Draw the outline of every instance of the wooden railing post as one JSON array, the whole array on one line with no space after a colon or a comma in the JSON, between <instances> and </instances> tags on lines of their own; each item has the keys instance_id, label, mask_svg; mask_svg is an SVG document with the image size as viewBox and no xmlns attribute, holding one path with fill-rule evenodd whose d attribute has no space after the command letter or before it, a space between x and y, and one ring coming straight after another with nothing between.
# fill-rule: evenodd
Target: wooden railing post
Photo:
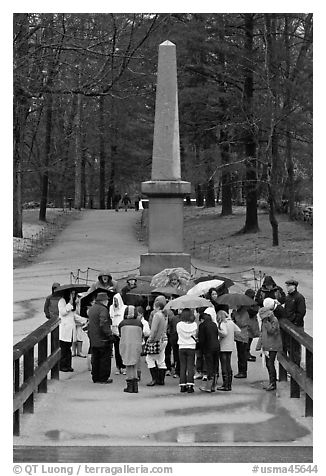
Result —
<instances>
[{"instance_id":1,"label":"wooden railing post","mask_svg":"<svg viewBox=\"0 0 326 476\"><path fill-rule=\"evenodd\" d=\"M53 353L58 347L59 349L59 327L56 327L51 333L51 353ZM51 379L55 379L58 380L59 378L59 369L60 363L58 362L51 370Z\"/></svg>"},{"instance_id":2,"label":"wooden railing post","mask_svg":"<svg viewBox=\"0 0 326 476\"><path fill-rule=\"evenodd\" d=\"M38 363L39 367L43 362L45 362L47 358L48 348L48 336L45 336L38 344ZM39 385L38 388L38 392L41 393L46 393L47 391L47 376L46 376Z\"/></svg>"},{"instance_id":3,"label":"wooden railing post","mask_svg":"<svg viewBox=\"0 0 326 476\"><path fill-rule=\"evenodd\" d=\"M16 393L19 391L20 383L20 360L18 357L18 359L14 361L14 389L14 393ZM13 433L16 437L20 435L20 411L19 409L14 412L13 419Z\"/></svg>"},{"instance_id":4,"label":"wooden railing post","mask_svg":"<svg viewBox=\"0 0 326 476\"><path fill-rule=\"evenodd\" d=\"M300 387L291 374L290 381L290 397L293 398L300 398ZM292 336L290 336L290 358L292 362L295 361L295 346L296 342Z\"/></svg>"},{"instance_id":5,"label":"wooden railing post","mask_svg":"<svg viewBox=\"0 0 326 476\"><path fill-rule=\"evenodd\" d=\"M313 354L307 348L306 351L306 371L307 377L311 378L313 381ZM313 416L313 401L310 396L306 393L305 408L305 416Z\"/></svg>"},{"instance_id":6,"label":"wooden railing post","mask_svg":"<svg viewBox=\"0 0 326 476\"><path fill-rule=\"evenodd\" d=\"M24 382L26 382L29 378L33 376L34 370L34 347L33 347L27 351L24 355ZM34 411L34 393L31 393L31 394L23 405L23 413L33 413Z\"/></svg>"}]
</instances>

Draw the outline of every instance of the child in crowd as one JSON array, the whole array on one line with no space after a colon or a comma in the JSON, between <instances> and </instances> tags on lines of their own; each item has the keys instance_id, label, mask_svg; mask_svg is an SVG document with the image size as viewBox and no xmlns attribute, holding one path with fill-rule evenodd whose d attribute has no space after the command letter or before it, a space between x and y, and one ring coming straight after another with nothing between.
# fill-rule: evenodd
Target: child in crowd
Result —
<instances>
[{"instance_id":1,"label":"child in crowd","mask_svg":"<svg viewBox=\"0 0 326 476\"><path fill-rule=\"evenodd\" d=\"M194 381L195 359L196 338L197 330L197 324L193 312L187 308L182 310L180 317L180 322L178 322L176 328L178 336L179 355L180 367L180 391L183 392L194 393Z\"/></svg>"},{"instance_id":2,"label":"child in crowd","mask_svg":"<svg viewBox=\"0 0 326 476\"><path fill-rule=\"evenodd\" d=\"M234 322L226 311L220 310L217 314L218 328L218 332L220 339L220 358L223 382L222 386L216 388L216 390L223 391L232 391L232 378L233 374L231 364L231 358L232 352L234 348L234 340L235 334L240 334L241 330Z\"/></svg>"}]
</instances>

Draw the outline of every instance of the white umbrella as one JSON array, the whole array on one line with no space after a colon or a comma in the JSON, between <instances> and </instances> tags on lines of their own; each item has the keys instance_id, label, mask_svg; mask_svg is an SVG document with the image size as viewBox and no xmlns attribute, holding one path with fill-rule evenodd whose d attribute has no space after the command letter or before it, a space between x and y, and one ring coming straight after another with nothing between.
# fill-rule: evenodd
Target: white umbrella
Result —
<instances>
[{"instance_id":1,"label":"white umbrella","mask_svg":"<svg viewBox=\"0 0 326 476\"><path fill-rule=\"evenodd\" d=\"M212 279L214 280L204 281L200 282L187 291L187 295L200 296L207 293L208 292L210 288L217 288L225 283L224 282L224 281L216 279Z\"/></svg>"},{"instance_id":2,"label":"white umbrella","mask_svg":"<svg viewBox=\"0 0 326 476\"><path fill-rule=\"evenodd\" d=\"M184 295L172 300L167 303L164 309L183 309L188 308L193 309L203 307L213 307L212 303L208 300L204 298L200 297L187 295Z\"/></svg>"}]
</instances>

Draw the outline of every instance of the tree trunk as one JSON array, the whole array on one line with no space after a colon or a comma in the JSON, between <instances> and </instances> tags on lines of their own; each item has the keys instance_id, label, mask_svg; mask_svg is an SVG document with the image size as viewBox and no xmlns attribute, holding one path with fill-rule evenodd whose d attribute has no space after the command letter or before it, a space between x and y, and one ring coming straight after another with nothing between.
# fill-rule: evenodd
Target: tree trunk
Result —
<instances>
[{"instance_id":1,"label":"tree trunk","mask_svg":"<svg viewBox=\"0 0 326 476\"><path fill-rule=\"evenodd\" d=\"M233 211L232 208L232 195L231 176L230 172L225 169L227 168L222 168L222 175L221 179L222 189L222 206L221 215L224 216L231 215ZM222 161L223 166L224 165L230 164L229 145L227 135L227 131L221 130L220 135L220 145Z\"/></svg>"},{"instance_id":2,"label":"tree trunk","mask_svg":"<svg viewBox=\"0 0 326 476\"><path fill-rule=\"evenodd\" d=\"M213 178L209 180L207 184L207 190L205 203L206 207L215 207L215 195L214 184L214 180Z\"/></svg>"},{"instance_id":3,"label":"tree trunk","mask_svg":"<svg viewBox=\"0 0 326 476\"><path fill-rule=\"evenodd\" d=\"M279 244L278 231L278 222L275 215L275 202L271 185L269 183L268 188L268 193L269 213L269 218L272 228L272 242L273 246L278 246Z\"/></svg>"},{"instance_id":4,"label":"tree trunk","mask_svg":"<svg viewBox=\"0 0 326 476\"><path fill-rule=\"evenodd\" d=\"M99 200L100 204L99 205L100 209L105 209L105 150L104 127L104 96L99 97Z\"/></svg>"},{"instance_id":5,"label":"tree trunk","mask_svg":"<svg viewBox=\"0 0 326 476\"><path fill-rule=\"evenodd\" d=\"M13 105L13 236L19 238L23 238L23 230L22 219L23 215L22 204L22 167L24 139L24 130L29 108L29 99L26 94L24 89L20 85L20 77L15 71L14 78L14 85L13 89L14 94ZM28 23L29 18L27 13L20 14L14 13L14 35L16 39L14 46L14 56L15 64L26 63L28 68L28 56L29 44L27 40L29 29ZM24 71L21 73L24 78Z\"/></svg>"},{"instance_id":6,"label":"tree trunk","mask_svg":"<svg viewBox=\"0 0 326 476\"><path fill-rule=\"evenodd\" d=\"M77 94L77 109L75 129L75 186L74 209L80 210L82 206L82 128L81 117L82 101L81 94Z\"/></svg>"},{"instance_id":7,"label":"tree trunk","mask_svg":"<svg viewBox=\"0 0 326 476\"><path fill-rule=\"evenodd\" d=\"M204 204L204 200L202 191L201 186L200 184L196 184L195 186L196 200L196 204L198 207L202 207Z\"/></svg>"},{"instance_id":8,"label":"tree trunk","mask_svg":"<svg viewBox=\"0 0 326 476\"><path fill-rule=\"evenodd\" d=\"M243 137L246 159L246 219L244 227L241 231L243 233L255 233L259 231L258 223L257 202L257 180L256 145L254 133L253 114L253 96L254 92L253 71L253 45L254 23L254 14L246 13L245 18L244 72L243 107L245 114L247 125Z\"/></svg>"},{"instance_id":9,"label":"tree trunk","mask_svg":"<svg viewBox=\"0 0 326 476\"><path fill-rule=\"evenodd\" d=\"M52 92L46 94L46 106L45 110L46 118L46 129L45 133L44 154L44 161L43 165L44 169L41 180L41 195L39 217L39 221L46 221L46 213L48 198L48 169L50 161L51 149L52 122L53 106L53 101Z\"/></svg>"}]
</instances>

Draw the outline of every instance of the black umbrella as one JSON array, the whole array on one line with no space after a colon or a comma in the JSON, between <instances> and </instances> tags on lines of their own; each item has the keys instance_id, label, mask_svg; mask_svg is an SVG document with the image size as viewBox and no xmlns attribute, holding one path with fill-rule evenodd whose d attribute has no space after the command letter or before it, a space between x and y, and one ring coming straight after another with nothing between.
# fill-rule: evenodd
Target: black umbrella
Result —
<instances>
[{"instance_id":1,"label":"black umbrella","mask_svg":"<svg viewBox=\"0 0 326 476\"><path fill-rule=\"evenodd\" d=\"M68 284L62 285L55 289L55 290L52 295L56 295L61 294L66 291L70 291L74 290L78 293L84 292L88 290L90 286L85 284L69 283L71 284Z\"/></svg>"},{"instance_id":2,"label":"black umbrella","mask_svg":"<svg viewBox=\"0 0 326 476\"><path fill-rule=\"evenodd\" d=\"M216 275L204 275L206 276L201 276L193 280L194 283L197 284L201 282L207 281L215 279L219 280L224 282L224 285L228 288L235 284L234 283L231 279L222 276Z\"/></svg>"},{"instance_id":3,"label":"black umbrella","mask_svg":"<svg viewBox=\"0 0 326 476\"><path fill-rule=\"evenodd\" d=\"M227 305L231 308L236 308L242 306L251 306L257 303L252 299L247 296L248 295L237 293L228 293L230 294L226 294L219 296L216 300L217 303Z\"/></svg>"},{"instance_id":4,"label":"black umbrella","mask_svg":"<svg viewBox=\"0 0 326 476\"><path fill-rule=\"evenodd\" d=\"M87 294L81 297L80 302L80 315L84 317L87 317L87 308L96 297L98 293L105 293L108 295L108 299L109 301L108 306L112 304L114 294L116 294L115 291L107 290L109 289L101 288L100 287Z\"/></svg>"}]
</instances>

